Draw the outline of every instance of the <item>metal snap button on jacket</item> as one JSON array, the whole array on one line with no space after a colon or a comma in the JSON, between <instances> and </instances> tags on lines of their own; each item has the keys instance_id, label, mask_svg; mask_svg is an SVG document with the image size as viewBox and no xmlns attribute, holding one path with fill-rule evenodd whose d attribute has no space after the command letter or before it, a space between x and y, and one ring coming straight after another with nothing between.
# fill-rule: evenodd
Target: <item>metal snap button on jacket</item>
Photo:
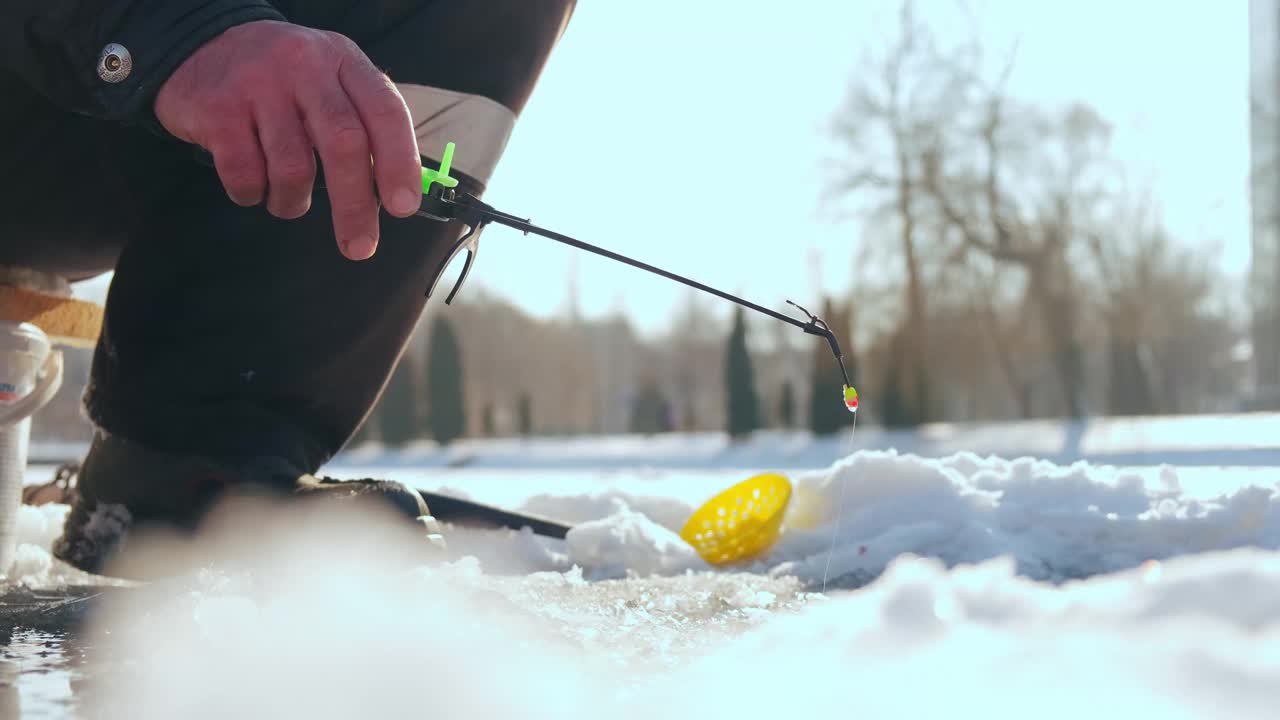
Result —
<instances>
[{"instance_id":1,"label":"metal snap button on jacket","mask_svg":"<svg viewBox=\"0 0 1280 720\"><path fill-rule=\"evenodd\" d=\"M130 74L132 67L132 60L131 55L125 47L114 42L105 46L100 54L98 66L98 73L101 79L107 82L116 83L123 81Z\"/></svg>"}]
</instances>

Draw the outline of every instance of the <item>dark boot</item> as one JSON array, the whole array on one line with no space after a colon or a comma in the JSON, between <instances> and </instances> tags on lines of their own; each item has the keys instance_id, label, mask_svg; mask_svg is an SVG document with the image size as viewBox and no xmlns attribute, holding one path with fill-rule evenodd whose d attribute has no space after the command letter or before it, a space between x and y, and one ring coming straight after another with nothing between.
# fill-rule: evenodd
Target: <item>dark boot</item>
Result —
<instances>
[{"instance_id":1,"label":"dark boot","mask_svg":"<svg viewBox=\"0 0 1280 720\"><path fill-rule=\"evenodd\" d=\"M210 510L227 497L259 496L274 500L289 498L301 505L310 502L331 502L390 513L421 531L425 547L444 549L439 527L419 492L396 481L369 479L341 481L300 472L283 460L269 458L235 461L161 453L101 432L95 438L81 466L61 469L55 481L68 488L65 498L70 506L62 535L54 542L53 556L87 573L107 574L126 549L133 533L159 530L189 536L197 531Z\"/></svg>"}]
</instances>

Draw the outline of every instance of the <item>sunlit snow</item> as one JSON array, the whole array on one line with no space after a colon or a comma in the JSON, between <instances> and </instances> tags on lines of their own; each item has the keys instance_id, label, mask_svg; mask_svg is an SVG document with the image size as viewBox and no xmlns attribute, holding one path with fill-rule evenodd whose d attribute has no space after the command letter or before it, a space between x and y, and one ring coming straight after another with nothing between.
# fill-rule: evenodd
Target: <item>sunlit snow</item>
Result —
<instances>
[{"instance_id":1,"label":"sunlit snow","mask_svg":"<svg viewBox=\"0 0 1280 720\"><path fill-rule=\"evenodd\" d=\"M208 568L151 589L116 594L93 623L84 681L72 693L98 711L139 718L230 717L692 718L785 716L1071 718L1273 718L1280 695L1280 474L1277 468L1122 468L955 454L932 459L865 449L828 467L789 473L796 487L783 540L765 557L733 569L710 568L675 533L699 502L746 475L736 470L394 470L394 476L578 524L565 542L514 531L447 530L452 556L405 565L383 523L248 512L222 521ZM20 572L30 583L55 582L61 571L46 552L64 508L24 508Z\"/></svg>"}]
</instances>

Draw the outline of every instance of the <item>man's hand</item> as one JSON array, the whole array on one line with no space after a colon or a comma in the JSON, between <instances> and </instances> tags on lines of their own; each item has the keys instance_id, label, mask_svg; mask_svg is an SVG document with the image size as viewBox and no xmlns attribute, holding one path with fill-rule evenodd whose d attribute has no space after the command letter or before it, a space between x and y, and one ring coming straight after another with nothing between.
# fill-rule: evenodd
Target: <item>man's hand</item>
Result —
<instances>
[{"instance_id":1,"label":"man's hand","mask_svg":"<svg viewBox=\"0 0 1280 720\"><path fill-rule=\"evenodd\" d=\"M378 193L391 215L406 217L417 211L421 200L421 166L412 119L403 99L390 81L351 40L337 34L274 21L257 21L230 28L192 54L161 87L155 102L155 117L172 135L207 149L229 197L239 205L252 206L266 200L268 210L277 217L291 220L308 212L316 171L313 147L323 165L338 243L346 257L360 261L373 255L378 241Z\"/></svg>"}]
</instances>

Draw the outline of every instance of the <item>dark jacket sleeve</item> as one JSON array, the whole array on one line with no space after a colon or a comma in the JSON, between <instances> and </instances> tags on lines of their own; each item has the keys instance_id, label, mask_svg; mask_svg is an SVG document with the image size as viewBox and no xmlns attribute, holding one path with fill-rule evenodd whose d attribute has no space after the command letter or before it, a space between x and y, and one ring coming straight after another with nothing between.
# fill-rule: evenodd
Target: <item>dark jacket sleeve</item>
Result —
<instances>
[{"instance_id":1,"label":"dark jacket sleeve","mask_svg":"<svg viewBox=\"0 0 1280 720\"><path fill-rule=\"evenodd\" d=\"M166 79L194 50L226 29L247 22L266 19L285 20L281 13L269 3L259 0L0 0L0 72L12 73L59 106L84 115L157 129L151 107L155 94ZM117 51L114 58L103 57L108 46Z\"/></svg>"}]
</instances>

